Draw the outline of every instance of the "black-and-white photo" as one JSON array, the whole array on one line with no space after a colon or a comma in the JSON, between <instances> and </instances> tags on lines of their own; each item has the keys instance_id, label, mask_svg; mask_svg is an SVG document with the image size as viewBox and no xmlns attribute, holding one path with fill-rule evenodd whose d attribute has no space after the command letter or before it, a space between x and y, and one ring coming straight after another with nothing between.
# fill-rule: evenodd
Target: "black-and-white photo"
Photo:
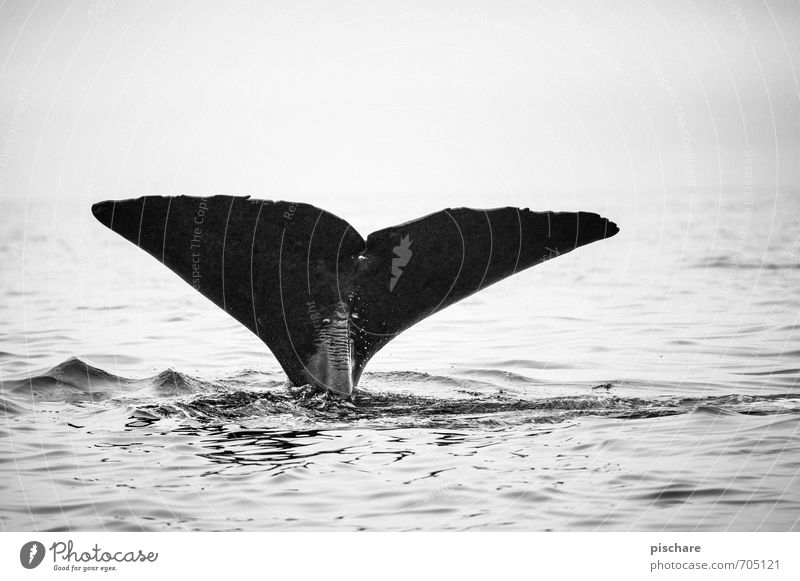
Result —
<instances>
[{"instance_id":1,"label":"black-and-white photo","mask_svg":"<svg viewBox=\"0 0 800 581\"><path fill-rule=\"evenodd\" d=\"M800 42L800 8L796 2L595 2L461 1L135 2L108 0L44 3L9 0L0 8L0 532L372 531L755 532L800 530ZM14 571L53 562L61 549L32 535L14 547Z\"/></svg>"}]
</instances>

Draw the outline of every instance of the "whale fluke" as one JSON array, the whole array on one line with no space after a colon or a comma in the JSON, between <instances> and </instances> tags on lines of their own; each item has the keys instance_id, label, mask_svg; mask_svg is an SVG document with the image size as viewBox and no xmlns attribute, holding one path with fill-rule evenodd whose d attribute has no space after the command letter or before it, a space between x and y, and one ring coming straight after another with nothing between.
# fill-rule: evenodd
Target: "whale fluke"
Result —
<instances>
[{"instance_id":1,"label":"whale fluke","mask_svg":"<svg viewBox=\"0 0 800 581\"><path fill-rule=\"evenodd\" d=\"M317 385L349 397L369 359L399 333L445 307L519 271L592 242L613 236L618 226L593 212L536 212L510 207L487 210L448 209L370 234L365 241L347 222L313 205L230 196L192 197L145 196L137 199L99 202L91 207L97 220L149 253L258 336L269 347L294 385Z\"/></svg>"}]
</instances>

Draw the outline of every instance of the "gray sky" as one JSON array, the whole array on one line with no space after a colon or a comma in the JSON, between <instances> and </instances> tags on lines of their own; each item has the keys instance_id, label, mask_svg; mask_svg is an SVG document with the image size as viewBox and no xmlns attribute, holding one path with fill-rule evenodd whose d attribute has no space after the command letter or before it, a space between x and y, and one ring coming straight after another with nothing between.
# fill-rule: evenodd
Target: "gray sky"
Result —
<instances>
[{"instance_id":1,"label":"gray sky","mask_svg":"<svg viewBox=\"0 0 800 581\"><path fill-rule=\"evenodd\" d=\"M141 2L77 0L72 3L17 1L0 3L0 201L48 196L66 203L149 194L245 193L311 202L341 213L378 195L388 209L400 212L407 199L424 200L435 209L451 203L496 205L535 199L564 207L592 198L711 188L800 186L800 95L796 73L800 51L800 5L796 2L663 1L659 2L375 2Z\"/></svg>"}]
</instances>

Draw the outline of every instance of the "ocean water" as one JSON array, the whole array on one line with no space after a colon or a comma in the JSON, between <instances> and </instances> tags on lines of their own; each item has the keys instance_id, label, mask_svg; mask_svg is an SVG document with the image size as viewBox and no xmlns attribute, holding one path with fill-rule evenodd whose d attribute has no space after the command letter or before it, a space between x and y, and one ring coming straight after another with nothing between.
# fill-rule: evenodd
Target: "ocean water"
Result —
<instances>
[{"instance_id":1,"label":"ocean water","mask_svg":"<svg viewBox=\"0 0 800 581\"><path fill-rule=\"evenodd\" d=\"M800 191L749 190L655 193L580 208L603 213L620 225L620 234L525 271L431 317L392 341L368 366L352 405L289 388L275 359L255 337L152 258L95 222L86 203L3 200L0 256L0 531L139 530L656 530L799 530L800 514ZM374 208L355 205L343 218L384 227ZM552 200L546 206L530 201L532 209L561 210ZM421 207L418 216L438 208Z\"/></svg>"}]
</instances>

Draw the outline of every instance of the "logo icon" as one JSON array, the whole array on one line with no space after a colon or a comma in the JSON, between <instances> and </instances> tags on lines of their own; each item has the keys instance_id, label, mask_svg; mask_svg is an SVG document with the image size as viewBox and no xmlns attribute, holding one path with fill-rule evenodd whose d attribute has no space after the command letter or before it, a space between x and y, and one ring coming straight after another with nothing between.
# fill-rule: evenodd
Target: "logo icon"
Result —
<instances>
[{"instance_id":1,"label":"logo icon","mask_svg":"<svg viewBox=\"0 0 800 581\"><path fill-rule=\"evenodd\" d=\"M43 544L37 541L30 541L23 545L20 551L20 561L23 567L27 569L34 569L41 563L45 556L45 548Z\"/></svg>"},{"instance_id":2,"label":"logo icon","mask_svg":"<svg viewBox=\"0 0 800 581\"><path fill-rule=\"evenodd\" d=\"M390 281L389 288L390 292L392 292L402 273L402 268L406 266L412 256L412 252L410 248L412 243L408 235L401 237L399 245L395 246L393 249L395 256L392 260L392 267L391 272L392 276Z\"/></svg>"}]
</instances>

